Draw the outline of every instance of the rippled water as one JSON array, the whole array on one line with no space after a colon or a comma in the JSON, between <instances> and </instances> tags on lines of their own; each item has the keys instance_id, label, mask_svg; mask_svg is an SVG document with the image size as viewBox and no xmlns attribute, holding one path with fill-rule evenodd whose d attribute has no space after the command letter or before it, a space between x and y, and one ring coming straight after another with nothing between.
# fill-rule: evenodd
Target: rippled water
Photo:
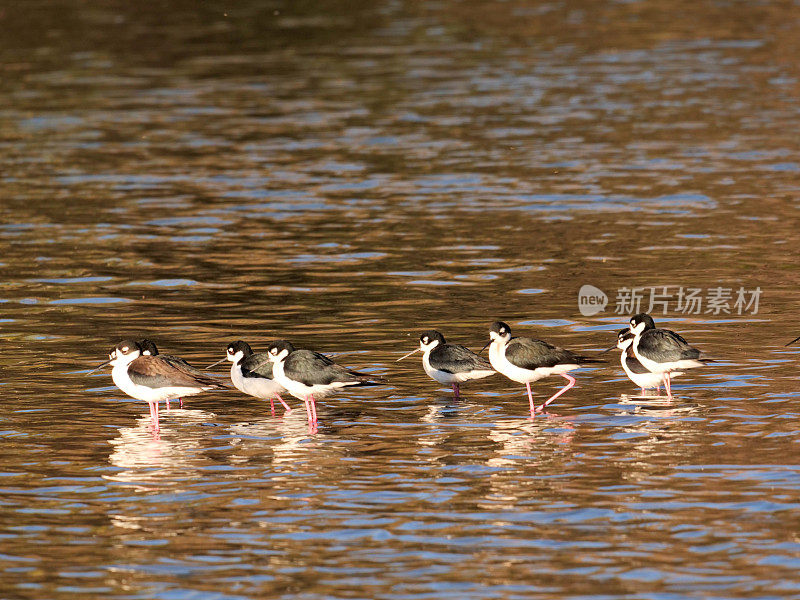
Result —
<instances>
[{"instance_id":1,"label":"rippled water","mask_svg":"<svg viewBox=\"0 0 800 600\"><path fill-rule=\"evenodd\" d=\"M164 5L27 0L24 7L0 1L0 142L5 160L0 185L0 441L0 591L3 598L555 598L800 597L797 348L782 346L800 333L796 315L798 191L798 7L793 3L587 2L174 2ZM669 285L668 314L655 317L702 349L715 362L675 382L676 401L638 397L611 353L608 365L577 372L578 385L532 421L522 387L497 376L468 386L461 401L425 376L417 359L394 363L431 326L475 350L486 342L490 321L503 317L518 334L537 336L588 354L607 348L630 313L615 314L621 288L643 287L644 301ZM89 374L119 339L144 336L201 367L222 357L227 342L242 338L260 350L278 336L330 354L340 362L386 376L386 386L344 393L321 404L319 431L309 433L299 400L286 418L272 418L266 403L234 392L204 394L162 414L161 438L152 437L146 404L127 398L113 386L107 370ZM675 302L679 288L711 289L762 289L758 311L681 313ZM578 312L578 289L587 283L609 294L607 310L589 317ZM561 384L548 379L534 386L539 402Z\"/></svg>"}]
</instances>

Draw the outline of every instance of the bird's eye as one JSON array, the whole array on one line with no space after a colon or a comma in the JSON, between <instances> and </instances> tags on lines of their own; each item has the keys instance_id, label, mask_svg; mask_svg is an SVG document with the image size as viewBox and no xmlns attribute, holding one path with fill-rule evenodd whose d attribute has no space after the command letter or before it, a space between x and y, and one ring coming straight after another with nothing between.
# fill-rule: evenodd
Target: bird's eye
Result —
<instances>
[{"instance_id":1,"label":"bird's eye","mask_svg":"<svg viewBox=\"0 0 800 600\"><path fill-rule=\"evenodd\" d=\"M277 350L278 349L274 348L270 350L270 354L275 355L277 354Z\"/></svg>"},{"instance_id":2,"label":"bird's eye","mask_svg":"<svg viewBox=\"0 0 800 600\"><path fill-rule=\"evenodd\" d=\"M422 339L423 343L427 344L429 340L427 337L423 337Z\"/></svg>"},{"instance_id":3,"label":"bird's eye","mask_svg":"<svg viewBox=\"0 0 800 600\"><path fill-rule=\"evenodd\" d=\"M129 347L125 346L120 350L124 353L127 353L129 349Z\"/></svg>"}]
</instances>

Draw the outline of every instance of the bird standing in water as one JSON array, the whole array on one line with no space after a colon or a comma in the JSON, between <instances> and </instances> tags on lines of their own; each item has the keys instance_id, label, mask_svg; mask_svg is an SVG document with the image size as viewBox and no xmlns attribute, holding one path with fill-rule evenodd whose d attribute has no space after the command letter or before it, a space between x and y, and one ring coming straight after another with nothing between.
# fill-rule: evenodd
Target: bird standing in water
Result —
<instances>
[{"instance_id":1,"label":"bird standing in water","mask_svg":"<svg viewBox=\"0 0 800 600\"><path fill-rule=\"evenodd\" d=\"M273 364L266 353L255 354L249 344L240 340L228 344L226 351L226 357L206 368L210 368L226 360L232 363L230 374L233 385L244 393L262 399L269 399L271 407L271 415L275 415L274 399L278 399L288 413L292 410L280 396L280 392L284 392L284 387L275 380L273 373Z\"/></svg>"},{"instance_id":2,"label":"bird standing in water","mask_svg":"<svg viewBox=\"0 0 800 600\"><path fill-rule=\"evenodd\" d=\"M622 368L631 381L641 388L642 394L648 389L655 389L659 390L664 378L663 373L654 373L645 368L633 353L632 346L635 336L627 327L618 332L618 341L616 347L622 351L620 360ZM671 373L671 377L675 377L683 373L679 371L675 371Z\"/></svg>"},{"instance_id":3,"label":"bird standing in water","mask_svg":"<svg viewBox=\"0 0 800 600\"><path fill-rule=\"evenodd\" d=\"M496 374L487 360L463 346L446 343L444 336L435 329L422 333L419 339L420 347L397 359L397 363L417 352L423 352L422 361L423 367L428 376L440 383L452 385L455 398L459 398L459 384L471 380L484 378Z\"/></svg>"},{"instance_id":4,"label":"bird standing in water","mask_svg":"<svg viewBox=\"0 0 800 600\"><path fill-rule=\"evenodd\" d=\"M195 372L195 373L205 376L203 373L191 365L183 358L168 354L161 354L154 342L147 338L144 338L136 342L140 348L143 356L158 356L170 363ZM170 407L170 399L166 399L166 406L168 411ZM180 408L183 408L183 402L182 398L178 398Z\"/></svg>"},{"instance_id":5,"label":"bird standing in water","mask_svg":"<svg viewBox=\"0 0 800 600\"><path fill-rule=\"evenodd\" d=\"M688 344L686 340L678 334L669 330L657 328L651 316L645 313L640 313L630 318L630 331L635 336L631 346L635 356L643 366L650 371L662 375L667 394L671 399L671 376L677 371L682 371L703 366L707 362L699 358L701 352Z\"/></svg>"},{"instance_id":6,"label":"bird standing in water","mask_svg":"<svg viewBox=\"0 0 800 600\"><path fill-rule=\"evenodd\" d=\"M185 396L195 395L207 390L228 389L226 385L193 368L188 369L180 364L169 361L160 356L142 355L142 350L137 342L127 340L119 343L109 352L109 360L96 368L112 364L112 380L119 389L130 396L148 403L154 430L159 431L158 402L169 399L175 399Z\"/></svg>"},{"instance_id":7,"label":"bird standing in water","mask_svg":"<svg viewBox=\"0 0 800 600\"><path fill-rule=\"evenodd\" d=\"M502 321L495 321L490 328L490 340L483 348L489 347L489 361L495 370L512 380L526 385L532 417L576 384L575 379L567 373L586 364L606 362L602 360L588 358L539 340L526 337L512 337L510 327ZM568 380L568 384L548 399L537 410L533 400L530 384L545 377L558 374Z\"/></svg>"},{"instance_id":8,"label":"bird standing in water","mask_svg":"<svg viewBox=\"0 0 800 600\"><path fill-rule=\"evenodd\" d=\"M295 348L291 343L285 340L279 340L272 343L267 350L267 354L273 365L273 373L275 380L279 383L292 395L304 401L309 423L312 427L317 423L316 400L329 395L336 391L347 387L380 385L382 378L357 372L337 364L328 357L313 351Z\"/></svg>"}]
</instances>

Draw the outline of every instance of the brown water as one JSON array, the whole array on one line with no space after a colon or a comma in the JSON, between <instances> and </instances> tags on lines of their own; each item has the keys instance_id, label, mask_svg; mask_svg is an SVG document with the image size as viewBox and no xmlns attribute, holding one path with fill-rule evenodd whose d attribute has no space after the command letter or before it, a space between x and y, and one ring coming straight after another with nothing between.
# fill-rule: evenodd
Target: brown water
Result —
<instances>
[{"instance_id":1,"label":"brown water","mask_svg":"<svg viewBox=\"0 0 800 600\"><path fill-rule=\"evenodd\" d=\"M782 346L797 334L800 89L800 8L791 2L334 2L146 2L0 1L0 142L4 158L0 186L0 440L0 591L3 598L320 599L657 598L800 598L800 503L798 349ZM394 363L431 326L473 349L484 345L491 320L502 317L520 335L534 335L588 354L609 346L629 315L615 313L618 290L630 286L653 287L671 286L667 315L655 314L716 361L675 383L676 401L640 400L611 353L608 366L578 371L578 385L536 420L529 420L523 387L496 376L466 388L461 402L425 375L417 359ZM263 351L267 341L282 336L388 378L387 386L344 393L320 405L320 428L309 434L303 411L272 419L265 403L234 392L201 395L163 414L160 440L151 436L147 407L113 388L108 370L87 374L121 338L144 335L200 366L222 358L226 342L241 338ZM683 313L676 308L678 288L717 289L762 290L758 310ZM607 310L588 317L578 312L578 288L591 283L609 295ZM538 402L558 388L560 377L534 385Z\"/></svg>"}]
</instances>

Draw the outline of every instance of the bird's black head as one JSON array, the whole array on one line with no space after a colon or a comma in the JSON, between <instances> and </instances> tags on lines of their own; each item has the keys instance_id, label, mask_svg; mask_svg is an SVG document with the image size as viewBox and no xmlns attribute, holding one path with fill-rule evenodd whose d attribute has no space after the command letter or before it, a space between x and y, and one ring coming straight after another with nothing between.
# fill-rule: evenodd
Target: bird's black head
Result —
<instances>
[{"instance_id":1,"label":"bird's black head","mask_svg":"<svg viewBox=\"0 0 800 600\"><path fill-rule=\"evenodd\" d=\"M141 349L136 341L129 340L124 340L111 349L109 356L110 362L115 363L117 359L122 359L125 363L130 362L141 355Z\"/></svg>"},{"instance_id":2,"label":"bird's black head","mask_svg":"<svg viewBox=\"0 0 800 600\"><path fill-rule=\"evenodd\" d=\"M420 343L421 347L428 347L432 345L444 345L446 343L443 335L439 332L435 330L430 330L421 334L420 339ZM433 343L438 342L438 344Z\"/></svg>"},{"instance_id":3,"label":"bird's black head","mask_svg":"<svg viewBox=\"0 0 800 600\"><path fill-rule=\"evenodd\" d=\"M137 342L137 344L141 350L142 355L146 355L157 356L159 353L154 341L144 338Z\"/></svg>"},{"instance_id":4,"label":"bird's black head","mask_svg":"<svg viewBox=\"0 0 800 600\"><path fill-rule=\"evenodd\" d=\"M496 333L500 337L511 336L510 327L505 322L499 321L495 321L490 328L490 333Z\"/></svg>"},{"instance_id":5,"label":"bird's black head","mask_svg":"<svg viewBox=\"0 0 800 600\"><path fill-rule=\"evenodd\" d=\"M249 344L241 340L237 340L228 344L226 351L227 359L232 362L237 360L237 354L242 353L238 358L239 359L245 358L251 356L253 352Z\"/></svg>"},{"instance_id":6,"label":"bird's black head","mask_svg":"<svg viewBox=\"0 0 800 600\"><path fill-rule=\"evenodd\" d=\"M295 351L294 346L289 342L285 340L278 340L271 343L268 348L267 351L270 361L274 362L282 360L291 353Z\"/></svg>"},{"instance_id":7,"label":"bird's black head","mask_svg":"<svg viewBox=\"0 0 800 600\"><path fill-rule=\"evenodd\" d=\"M507 344L511 339L510 327L505 322L499 321L495 321L490 327L489 338L489 342L483 347L481 351L490 346L493 342L498 341L502 344Z\"/></svg>"},{"instance_id":8,"label":"bird's black head","mask_svg":"<svg viewBox=\"0 0 800 600\"><path fill-rule=\"evenodd\" d=\"M646 313L640 313L630 318L630 331L637 334L650 329L655 329L655 323L652 317Z\"/></svg>"},{"instance_id":9,"label":"bird's black head","mask_svg":"<svg viewBox=\"0 0 800 600\"><path fill-rule=\"evenodd\" d=\"M620 329L617 335L618 337L617 347L621 349L627 348L632 342L635 336L629 329Z\"/></svg>"}]
</instances>

